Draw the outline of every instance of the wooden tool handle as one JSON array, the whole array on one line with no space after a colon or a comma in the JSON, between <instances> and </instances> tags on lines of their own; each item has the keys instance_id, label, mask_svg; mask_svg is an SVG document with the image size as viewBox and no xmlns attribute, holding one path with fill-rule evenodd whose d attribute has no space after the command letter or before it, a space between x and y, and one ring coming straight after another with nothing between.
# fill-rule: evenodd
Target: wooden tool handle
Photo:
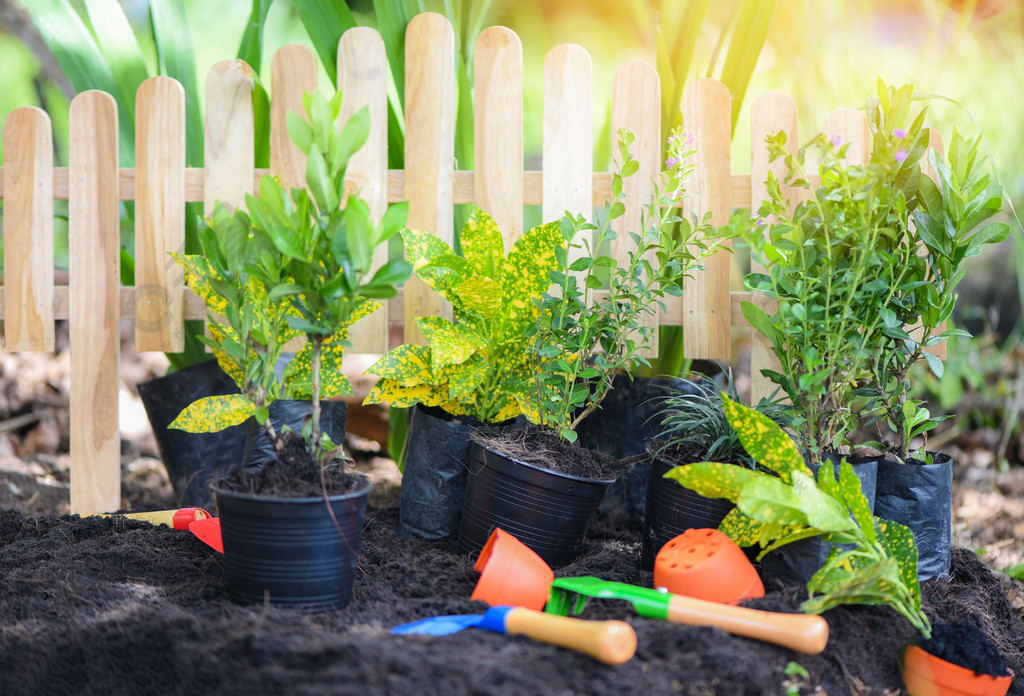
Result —
<instances>
[{"instance_id":1,"label":"wooden tool handle","mask_svg":"<svg viewBox=\"0 0 1024 696\"><path fill-rule=\"evenodd\" d=\"M636 651L637 639L635 631L628 623L616 620L598 621L589 621L545 613L525 608L515 608L508 613L505 619L505 631L509 634L521 634L536 640L579 651L607 664L621 664L632 658Z\"/></svg>"},{"instance_id":2,"label":"wooden tool handle","mask_svg":"<svg viewBox=\"0 0 1024 696\"><path fill-rule=\"evenodd\" d=\"M820 616L814 615L771 612L716 603L675 594L669 603L667 620L688 625L718 627L730 633L769 642L807 654L816 654L822 652L827 644L829 629L827 622Z\"/></svg>"}]
</instances>

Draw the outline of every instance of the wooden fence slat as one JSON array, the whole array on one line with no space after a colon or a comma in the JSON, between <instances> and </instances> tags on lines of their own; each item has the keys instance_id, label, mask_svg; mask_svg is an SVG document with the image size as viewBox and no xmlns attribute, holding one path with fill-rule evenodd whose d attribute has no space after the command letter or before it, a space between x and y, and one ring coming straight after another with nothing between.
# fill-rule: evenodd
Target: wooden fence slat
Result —
<instances>
[{"instance_id":1,"label":"wooden fence slat","mask_svg":"<svg viewBox=\"0 0 1024 696\"><path fill-rule=\"evenodd\" d=\"M405 117L406 121L405 152L405 195L409 202L408 227L432 232L451 246L454 242L453 217L455 110L455 40L453 27L444 16L434 13L423 13L415 16L408 25L406 39ZM453 317L450 305L418 278L412 276L405 284L404 334L406 343L424 343L424 338L415 322L415 318L431 316Z\"/></svg>"},{"instance_id":2,"label":"wooden fence slat","mask_svg":"<svg viewBox=\"0 0 1024 696\"><path fill-rule=\"evenodd\" d=\"M474 131L475 187L474 196L476 204L493 218L501 230L506 252L523 233L523 76L522 47L518 35L504 27L491 27L480 34L475 47L474 68Z\"/></svg>"},{"instance_id":3,"label":"wooden fence slat","mask_svg":"<svg viewBox=\"0 0 1024 696\"><path fill-rule=\"evenodd\" d=\"M345 32L340 41L338 55L338 88L344 93L340 126L352 115L365 105L369 109L371 125L367 142L350 160L346 176L346 187L353 187L367 204L373 221L378 223L387 210L387 157L388 113L387 90L388 66L384 43L379 33L372 28L358 27ZM351 351L357 353L384 353L388 347L387 311L382 308L359 321L348 331L352 344ZM375 271L388 261L387 245L382 245L374 251L373 261Z\"/></svg>"},{"instance_id":4,"label":"wooden fence slat","mask_svg":"<svg viewBox=\"0 0 1024 696\"><path fill-rule=\"evenodd\" d=\"M565 44L554 47L547 55L544 62L544 93L542 167L542 221L547 222L560 219L566 211L583 215L590 221L593 210L593 163L592 60L586 50L576 44ZM569 251L570 262L582 255L583 250L574 248Z\"/></svg>"},{"instance_id":5,"label":"wooden fence slat","mask_svg":"<svg viewBox=\"0 0 1024 696\"><path fill-rule=\"evenodd\" d=\"M769 92L759 96L752 102L751 117L751 184L750 207L756 213L763 201L768 199L767 180L770 171L781 181L785 175L785 163L781 160L770 162L768 151L763 145L767 136L783 131L787 134L787 149L794 153L798 148L799 138L798 115L795 101L787 94L780 92ZM777 386L760 373L762 369L780 370L780 363L766 338L759 331L751 330L751 404L757 404L762 398L771 396ZM774 302L763 293L753 292L750 300L770 314L774 313ZM760 265L752 262L752 271L761 273L764 269ZM766 233L772 220L766 220L764 228Z\"/></svg>"},{"instance_id":6,"label":"wooden fence slat","mask_svg":"<svg viewBox=\"0 0 1024 696\"><path fill-rule=\"evenodd\" d=\"M281 185L287 190L305 187L306 157L291 140L287 130L287 113L290 109L304 116L303 95L307 92L315 92L318 87L318 68L315 56L309 48L297 45L286 45L275 53L271 66L270 157L271 172L280 178Z\"/></svg>"},{"instance_id":7,"label":"wooden fence slat","mask_svg":"<svg viewBox=\"0 0 1024 696\"><path fill-rule=\"evenodd\" d=\"M54 269L53 218L53 149L50 117L37 107L22 107L10 112L5 121L3 134L4 170L4 235L3 280L5 287L5 346L8 351L53 351L55 346L53 302Z\"/></svg>"},{"instance_id":8,"label":"wooden fence slat","mask_svg":"<svg viewBox=\"0 0 1024 696\"><path fill-rule=\"evenodd\" d=\"M838 138L841 144L849 144L844 160L848 165L860 165L867 164L870 158L870 149L871 139L870 128L865 114L857 109L849 108L841 108L831 112L826 116L822 130L831 138Z\"/></svg>"},{"instance_id":9,"label":"wooden fence slat","mask_svg":"<svg viewBox=\"0 0 1024 696\"><path fill-rule=\"evenodd\" d=\"M184 294L183 270L166 252L184 252L185 200L185 93L180 83L165 77L153 77L142 83L136 96L136 197L135 222L136 346L139 351L179 352L184 349L183 299Z\"/></svg>"},{"instance_id":10,"label":"wooden fence slat","mask_svg":"<svg viewBox=\"0 0 1024 696\"><path fill-rule=\"evenodd\" d=\"M217 201L234 208L244 206L246 194L254 192L255 153L254 147L253 76L248 64L241 60L227 60L216 63L208 72L205 87L205 100L204 171L203 186L204 214L211 214Z\"/></svg>"},{"instance_id":11,"label":"wooden fence slat","mask_svg":"<svg viewBox=\"0 0 1024 696\"><path fill-rule=\"evenodd\" d=\"M624 128L634 134L635 138L630 148L631 155L637 160L639 168L636 174L625 179L623 186L625 213L611 223L617 237L612 246L612 256L621 264L628 263L628 251L637 247L626 233L631 232L641 233L643 209L650 201L654 192L654 181L661 170L661 153L660 82L654 67L639 61L632 61L619 68L614 75L612 97L612 151L618 163L618 129ZM652 329L648 350L639 351L641 355L652 357L658 354L658 319L657 314L641 317L641 324Z\"/></svg>"},{"instance_id":12,"label":"wooden fence slat","mask_svg":"<svg viewBox=\"0 0 1024 696\"><path fill-rule=\"evenodd\" d=\"M731 212L730 203L731 96L727 88L717 80L701 79L689 84L684 91L684 123L688 133L694 138L696 168L689 178L688 197L684 200L683 211L687 218L694 211L700 221L706 212L711 211L711 223L717 226L727 223ZM731 253L718 253L704 262L705 269L684 282L682 319L685 357L692 358L729 360L731 353L730 289Z\"/></svg>"},{"instance_id":13,"label":"wooden fence slat","mask_svg":"<svg viewBox=\"0 0 1024 696\"><path fill-rule=\"evenodd\" d=\"M117 191L118 151L118 122L116 102L108 94L90 90L75 97L70 108L69 246L71 262L69 272L69 330L71 371L70 410L71 513L110 512L120 508L120 440L118 426L119 355L119 207Z\"/></svg>"}]
</instances>

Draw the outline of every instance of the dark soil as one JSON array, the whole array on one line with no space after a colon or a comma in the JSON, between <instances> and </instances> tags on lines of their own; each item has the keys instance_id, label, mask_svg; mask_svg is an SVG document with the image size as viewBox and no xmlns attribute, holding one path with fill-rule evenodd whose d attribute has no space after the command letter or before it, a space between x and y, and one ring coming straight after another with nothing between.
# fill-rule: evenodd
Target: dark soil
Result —
<instances>
[{"instance_id":1,"label":"dark soil","mask_svg":"<svg viewBox=\"0 0 1024 696\"><path fill-rule=\"evenodd\" d=\"M501 429L490 428L479 431L472 438L481 445L489 447L511 459L579 478L607 481L617 477L616 461L611 457L602 453L564 442L552 433L532 425L523 428Z\"/></svg>"},{"instance_id":2,"label":"dark soil","mask_svg":"<svg viewBox=\"0 0 1024 696\"><path fill-rule=\"evenodd\" d=\"M936 624L932 626L931 638L920 642L920 647L937 658L968 668L978 674L985 674L995 677L1006 676L1006 666L999 655L998 651L981 629L969 623L961 622L954 622L947 624Z\"/></svg>"},{"instance_id":3,"label":"dark soil","mask_svg":"<svg viewBox=\"0 0 1024 696\"><path fill-rule=\"evenodd\" d=\"M345 471L342 460L321 469L314 461L307 449L300 434L289 430L282 433L280 437L281 448L276 459L268 461L256 467L235 467L217 481L216 485L229 491L284 498L306 498L347 494L365 486L367 478Z\"/></svg>"},{"instance_id":4,"label":"dark soil","mask_svg":"<svg viewBox=\"0 0 1024 696\"><path fill-rule=\"evenodd\" d=\"M885 607L841 607L825 613L832 632L826 652L812 657L710 628L683 626L639 617L628 603L589 599L583 618L625 618L640 638L635 658L614 668L577 653L530 640L472 629L448 637L392 636L388 629L398 624L436 615L481 613L486 605L468 600L476 581L472 558L458 554L453 541L432 542L396 536L397 507L370 508L365 522L352 601L346 609L309 615L265 606L237 606L227 600L222 558L190 534L120 518L29 516L9 510L0 514L0 694L152 694L504 694L785 694L788 683L804 694L900 694L899 649L914 633L909 624ZM926 606L934 622L965 621L981 628L994 642L1002 658L1017 674L1024 674L1024 622L1011 611L1000 580L967 550L955 550L951 579L928 581L923 588ZM557 571L560 576L594 575L605 579L651 586L652 575L638 570L639 529L614 529L599 522L593 525L578 561ZM795 612L805 592L794 588L772 592L749 605L763 609ZM786 677L785 669L793 660L808 670L808 679ZM1010 693L1024 695L1024 682L1016 680Z\"/></svg>"}]
</instances>

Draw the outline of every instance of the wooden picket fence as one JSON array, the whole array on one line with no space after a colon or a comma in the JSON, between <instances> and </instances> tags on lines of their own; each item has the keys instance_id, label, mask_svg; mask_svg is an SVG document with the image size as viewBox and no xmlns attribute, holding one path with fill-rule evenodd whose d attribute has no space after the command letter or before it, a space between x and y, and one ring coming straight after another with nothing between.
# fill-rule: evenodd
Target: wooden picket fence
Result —
<instances>
[{"instance_id":1,"label":"wooden picket fence","mask_svg":"<svg viewBox=\"0 0 1024 696\"><path fill-rule=\"evenodd\" d=\"M204 318L203 303L183 286L181 269L168 258L167 251L182 251L186 202L241 204L267 170L254 168L251 69L239 60L215 64L208 74L205 89L205 168L185 167L185 94L180 84L163 76L149 79L137 90L136 167L119 169L117 108L112 96L96 91L81 93L71 102L69 167L53 167L51 121L44 111L30 106L12 111L4 125L0 196L4 202L4 273L1 308L7 351L54 351L54 320L69 320L71 364L70 426L72 511L112 511L120 506L120 440L118 430L119 320L134 319L137 350L173 352L183 348L184 320ZM591 57L579 46L568 44L551 49L544 62L543 170L524 171L522 46L514 32L498 26L483 31L475 48L475 159L472 170L455 170L455 39L452 26L439 14L419 14L407 27L405 169L387 170L387 60L380 34L369 28L352 29L340 39L337 87L344 92L344 116L368 105L372 120L369 142L350 162L350 178L377 217L394 201L409 201L408 226L431 231L452 244L454 204L475 203L494 217L509 244L522 233L524 205L541 205L543 220L557 219L566 210L587 214L611 195L611 173L594 171ZM765 149L754 146L749 175L732 173L730 158L730 93L720 82L700 78L685 91L684 124L694 139L696 169L689 179L685 212L711 212L714 224L725 224L732 208L759 207L769 166ZM636 229L661 164L659 77L648 63L628 62L615 73L612 94L612 133L623 127L637 135L632 149L641 169L625 183L627 211L617 228ZM730 360L732 328L746 325L738 307L751 293L730 291L731 256L719 253L657 319L659 324L684 326L686 357ZM271 75L271 171L289 186L303 185L305 162L286 134L286 111L301 111L302 93L318 89L316 58L305 46L285 46L274 56ZM451 314L440 298L414 277L385 309L353 326L354 351L379 354L388 348L389 322L403 322L406 340L418 339L414 317ZM799 142L796 103L784 93L764 93L752 103L751 142L762 143L765 136L783 129L793 144ZM863 113L843 108L827 117L823 130L851 143L850 158L865 159L871 139ZM119 281L119 201L135 201L135 286L123 288ZM70 259L68 286L53 284L53 200L68 200ZM755 339L751 359L754 379L771 358L764 345ZM753 392L764 393L766 385L756 380ZM614 252L624 258L627 239Z\"/></svg>"}]
</instances>

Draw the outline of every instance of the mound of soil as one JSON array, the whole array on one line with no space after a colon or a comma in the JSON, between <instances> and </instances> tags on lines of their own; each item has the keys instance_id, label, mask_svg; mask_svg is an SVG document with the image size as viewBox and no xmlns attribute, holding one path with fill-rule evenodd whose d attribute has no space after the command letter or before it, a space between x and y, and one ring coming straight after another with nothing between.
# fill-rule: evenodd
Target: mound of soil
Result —
<instances>
[{"instance_id":1,"label":"mound of soil","mask_svg":"<svg viewBox=\"0 0 1024 696\"><path fill-rule=\"evenodd\" d=\"M482 613L487 606L468 599L476 582L472 558L458 553L454 542L398 538L396 506L370 507L365 522L352 601L346 609L309 615L265 606L238 606L227 600L222 558L188 533L124 519L30 516L14 511L0 512L0 694L193 694L612 694L784 694L790 686L803 694L899 694L899 649L914 633L909 624L885 607L842 607L825 613L832 634L825 652L813 657L709 628L683 626L639 617L627 603L589 599L583 618L625 618L636 630L640 642L634 659L612 668L578 653L518 637L471 629L448 637L391 636L390 627L429 616ZM993 640L1002 658L1018 675L1024 674L1024 623L1009 607L1001 581L968 551L957 548L950 580L931 580L922 588L932 621L964 621L980 627ZM591 575L650 587L652 575L639 570L640 530L593 525L578 561L556 572L561 576ZM749 604L760 609L795 612L804 592L793 588L770 588L768 595ZM807 679L786 676L786 666L795 661L808 671ZM1024 681L1018 679L1010 693L1024 694Z\"/></svg>"}]
</instances>

